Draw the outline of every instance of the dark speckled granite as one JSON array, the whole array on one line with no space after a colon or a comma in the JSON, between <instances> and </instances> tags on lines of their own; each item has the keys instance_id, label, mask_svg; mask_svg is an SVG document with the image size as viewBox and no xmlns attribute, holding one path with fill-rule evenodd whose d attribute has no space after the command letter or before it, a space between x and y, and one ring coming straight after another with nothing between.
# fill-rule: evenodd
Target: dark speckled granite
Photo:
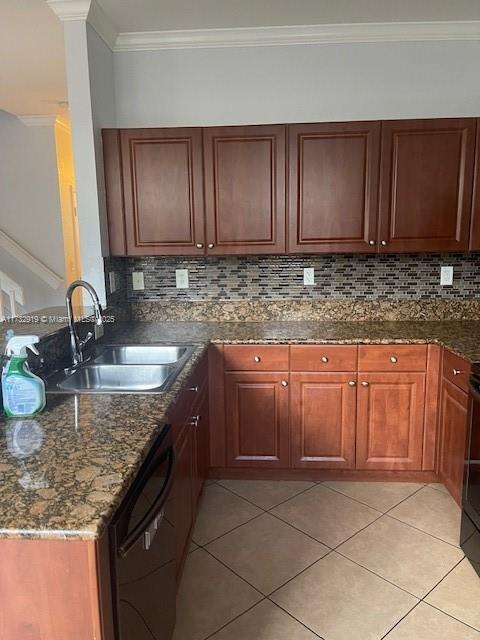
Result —
<instances>
[{"instance_id":1,"label":"dark speckled granite","mask_svg":"<svg viewBox=\"0 0 480 640\"><path fill-rule=\"evenodd\" d=\"M124 496L164 421L168 410L195 364L210 342L247 343L375 343L438 343L471 361L480 360L480 321L332 322L283 321L279 322L163 322L117 323L108 336L111 341L136 343L171 342L196 344L197 348L169 393L160 395L109 395L49 396L46 411L35 418L20 439L15 437L15 421L0 419L0 536L95 538L99 535Z\"/></svg>"}]
</instances>

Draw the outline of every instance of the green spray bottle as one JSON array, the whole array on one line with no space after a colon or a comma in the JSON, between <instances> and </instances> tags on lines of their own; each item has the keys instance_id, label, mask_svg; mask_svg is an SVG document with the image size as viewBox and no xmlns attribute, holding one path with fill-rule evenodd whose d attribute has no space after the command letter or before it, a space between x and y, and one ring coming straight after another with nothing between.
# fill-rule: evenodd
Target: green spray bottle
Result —
<instances>
[{"instance_id":1,"label":"green spray bottle","mask_svg":"<svg viewBox=\"0 0 480 640\"><path fill-rule=\"evenodd\" d=\"M46 404L45 387L43 380L31 372L27 360L27 349L38 355L38 351L34 345L39 342L39 336L17 336L10 339L7 344L6 351L6 361L2 373L2 389L4 412L7 417L30 416L42 411Z\"/></svg>"}]
</instances>

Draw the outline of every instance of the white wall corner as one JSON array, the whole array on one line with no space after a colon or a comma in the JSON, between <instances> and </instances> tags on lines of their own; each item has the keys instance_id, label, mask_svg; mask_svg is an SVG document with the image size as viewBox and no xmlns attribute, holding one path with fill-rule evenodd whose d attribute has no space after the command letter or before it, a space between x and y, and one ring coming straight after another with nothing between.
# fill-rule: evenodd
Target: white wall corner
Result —
<instances>
[{"instance_id":1,"label":"white wall corner","mask_svg":"<svg viewBox=\"0 0 480 640\"><path fill-rule=\"evenodd\" d=\"M69 21L82 20L88 22L112 51L115 45L118 34L116 27L95 0L46 0L48 5L61 21L65 22Z\"/></svg>"}]
</instances>

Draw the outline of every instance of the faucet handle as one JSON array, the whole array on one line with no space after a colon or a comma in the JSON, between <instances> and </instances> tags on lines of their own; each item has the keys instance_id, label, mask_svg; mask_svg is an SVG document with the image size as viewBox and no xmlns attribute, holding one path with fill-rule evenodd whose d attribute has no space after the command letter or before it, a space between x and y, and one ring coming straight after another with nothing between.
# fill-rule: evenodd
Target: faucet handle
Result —
<instances>
[{"instance_id":1,"label":"faucet handle","mask_svg":"<svg viewBox=\"0 0 480 640\"><path fill-rule=\"evenodd\" d=\"M79 345L80 349L84 349L83 348L94 336L94 335L90 330L86 335L84 339L80 340L79 341Z\"/></svg>"}]
</instances>

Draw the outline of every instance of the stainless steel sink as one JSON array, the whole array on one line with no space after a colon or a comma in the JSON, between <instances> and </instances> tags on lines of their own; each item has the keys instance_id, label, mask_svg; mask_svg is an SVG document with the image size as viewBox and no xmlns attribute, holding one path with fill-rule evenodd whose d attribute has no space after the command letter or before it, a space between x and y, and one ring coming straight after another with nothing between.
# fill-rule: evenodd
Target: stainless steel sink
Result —
<instances>
[{"instance_id":1,"label":"stainless steel sink","mask_svg":"<svg viewBox=\"0 0 480 640\"><path fill-rule=\"evenodd\" d=\"M95 353L92 358L72 368L56 372L46 379L47 393L155 393L167 391L183 368L195 347L189 345L104 345Z\"/></svg>"},{"instance_id":2,"label":"stainless steel sink","mask_svg":"<svg viewBox=\"0 0 480 640\"><path fill-rule=\"evenodd\" d=\"M151 345L106 345L98 356L93 358L93 362L97 363L116 364L171 364L176 363L189 356L192 350L191 346Z\"/></svg>"},{"instance_id":3,"label":"stainless steel sink","mask_svg":"<svg viewBox=\"0 0 480 640\"><path fill-rule=\"evenodd\" d=\"M59 389L75 393L88 392L133 392L160 391L164 390L176 372L176 368L168 365L130 365L88 364L75 370L57 385Z\"/></svg>"}]
</instances>

